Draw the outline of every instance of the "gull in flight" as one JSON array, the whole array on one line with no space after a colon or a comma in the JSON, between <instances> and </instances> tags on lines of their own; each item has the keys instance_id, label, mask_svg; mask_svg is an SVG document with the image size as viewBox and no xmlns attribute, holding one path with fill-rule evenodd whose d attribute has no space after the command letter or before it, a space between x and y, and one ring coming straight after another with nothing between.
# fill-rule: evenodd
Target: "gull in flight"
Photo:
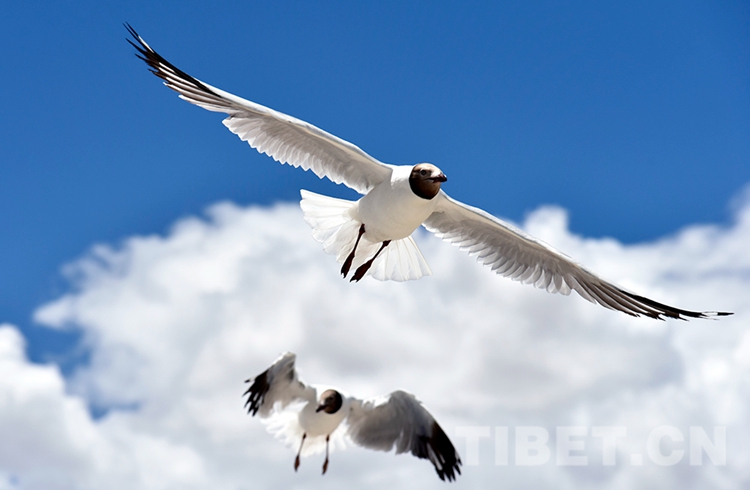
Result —
<instances>
[{"instance_id":1,"label":"gull in flight","mask_svg":"<svg viewBox=\"0 0 750 490\"><path fill-rule=\"evenodd\" d=\"M552 247L482 210L454 200L441 190L441 184L448 180L441 170L433 164L391 165L378 161L356 146L303 121L239 97L200 81L177 68L152 49L131 26L125 24L133 38L129 41L154 74L183 99L207 110L228 114L223 124L253 148L281 163L309 170L338 184L343 183L364 196L355 202L328 197L302 190L301 208L316 240L322 243L325 252L336 255L344 278L353 270L351 281L358 281L368 274L376 279L402 281L416 279L432 273L411 235L421 225L434 234L466 251L497 274L555 293L569 294L572 289L588 301L634 316L683 319L716 317L732 314L727 312L683 310L634 294L600 278Z\"/></svg>"},{"instance_id":2,"label":"gull in flight","mask_svg":"<svg viewBox=\"0 0 750 490\"><path fill-rule=\"evenodd\" d=\"M397 454L408 452L421 459L429 459L441 480L453 481L460 472L461 460L450 440L432 416L412 394L400 390L376 399L362 400L345 395L336 389L307 385L299 380L295 368L296 355L288 352L281 355L266 371L246 381L251 384L246 392L248 413L269 419L269 429L286 440L287 444L299 445L294 464L295 472L300 464L300 457L320 452L325 448L325 458L321 473L326 474L329 462L329 444L332 437L351 441L355 444L374 450L389 451L395 447Z\"/></svg>"}]
</instances>

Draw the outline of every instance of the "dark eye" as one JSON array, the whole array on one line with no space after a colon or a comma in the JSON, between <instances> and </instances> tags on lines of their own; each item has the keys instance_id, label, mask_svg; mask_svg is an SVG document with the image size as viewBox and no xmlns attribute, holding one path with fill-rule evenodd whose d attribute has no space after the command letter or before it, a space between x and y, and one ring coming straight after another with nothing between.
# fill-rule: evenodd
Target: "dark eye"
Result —
<instances>
[{"instance_id":1,"label":"dark eye","mask_svg":"<svg viewBox=\"0 0 750 490\"><path fill-rule=\"evenodd\" d=\"M425 176L423 175L427 175L427 171L423 169L421 170L420 171L420 175Z\"/></svg>"}]
</instances>

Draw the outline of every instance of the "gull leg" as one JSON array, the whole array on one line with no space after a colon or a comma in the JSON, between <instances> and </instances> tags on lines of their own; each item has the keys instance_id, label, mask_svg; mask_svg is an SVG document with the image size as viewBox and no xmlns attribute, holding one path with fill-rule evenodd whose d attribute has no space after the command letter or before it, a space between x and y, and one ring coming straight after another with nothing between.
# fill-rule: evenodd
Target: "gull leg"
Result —
<instances>
[{"instance_id":1,"label":"gull leg","mask_svg":"<svg viewBox=\"0 0 750 490\"><path fill-rule=\"evenodd\" d=\"M303 445L306 438L306 433L303 433L303 434L299 449L295 459L294 468L296 472L300 464L300 456Z\"/></svg>"},{"instance_id":2,"label":"gull leg","mask_svg":"<svg viewBox=\"0 0 750 490\"><path fill-rule=\"evenodd\" d=\"M365 231L365 227L363 223L359 229L358 236L355 242L353 249L346 259L343 265L342 264L341 272L344 277L348 274L354 258L356 249L361 238Z\"/></svg>"},{"instance_id":3,"label":"gull leg","mask_svg":"<svg viewBox=\"0 0 750 490\"><path fill-rule=\"evenodd\" d=\"M329 440L331 436L329 433L326 437L326 459L323 463L323 473L321 474L325 475L328 470L328 438Z\"/></svg>"},{"instance_id":4,"label":"gull leg","mask_svg":"<svg viewBox=\"0 0 750 490\"><path fill-rule=\"evenodd\" d=\"M329 450L329 439L330 435L326 435L326 455L324 463L322 468L322 472L323 476L326 473L329 461L329 456L328 458Z\"/></svg>"},{"instance_id":5,"label":"gull leg","mask_svg":"<svg viewBox=\"0 0 750 490\"><path fill-rule=\"evenodd\" d=\"M350 282L358 282L362 278L372 265L374 261L386 246L390 244L391 240L387 240L382 242L381 246L373 257L359 267L355 272L355 273L350 280Z\"/></svg>"}]
</instances>

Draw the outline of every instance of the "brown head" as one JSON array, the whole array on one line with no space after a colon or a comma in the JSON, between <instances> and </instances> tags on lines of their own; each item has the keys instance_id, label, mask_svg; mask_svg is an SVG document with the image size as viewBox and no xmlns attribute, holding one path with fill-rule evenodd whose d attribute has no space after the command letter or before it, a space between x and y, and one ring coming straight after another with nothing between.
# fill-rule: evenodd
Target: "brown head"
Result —
<instances>
[{"instance_id":1,"label":"brown head","mask_svg":"<svg viewBox=\"0 0 750 490\"><path fill-rule=\"evenodd\" d=\"M421 198L429 200L434 198L438 193L440 189L441 183L447 181L447 177L443 174L439 168L429 163L421 163L414 166L409 177L409 183L414 194Z\"/></svg>"},{"instance_id":2,"label":"brown head","mask_svg":"<svg viewBox=\"0 0 750 490\"><path fill-rule=\"evenodd\" d=\"M338 391L329 389L323 392L320 397L316 412L324 411L329 414L336 413L341 407L343 403L343 399L341 395Z\"/></svg>"}]
</instances>

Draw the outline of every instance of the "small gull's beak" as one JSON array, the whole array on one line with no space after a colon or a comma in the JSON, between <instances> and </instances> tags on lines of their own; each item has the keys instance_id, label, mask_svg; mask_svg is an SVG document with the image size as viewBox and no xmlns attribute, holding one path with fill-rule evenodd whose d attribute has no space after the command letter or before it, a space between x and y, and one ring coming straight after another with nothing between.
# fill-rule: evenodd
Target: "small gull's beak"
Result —
<instances>
[{"instance_id":1,"label":"small gull's beak","mask_svg":"<svg viewBox=\"0 0 750 490\"><path fill-rule=\"evenodd\" d=\"M323 404L322 404L318 406L315 411L316 413L321 411L325 409L325 405Z\"/></svg>"},{"instance_id":2,"label":"small gull's beak","mask_svg":"<svg viewBox=\"0 0 750 490\"><path fill-rule=\"evenodd\" d=\"M431 180L434 182L445 182L447 181L447 177L442 173L439 174L439 175L430 179Z\"/></svg>"}]
</instances>

